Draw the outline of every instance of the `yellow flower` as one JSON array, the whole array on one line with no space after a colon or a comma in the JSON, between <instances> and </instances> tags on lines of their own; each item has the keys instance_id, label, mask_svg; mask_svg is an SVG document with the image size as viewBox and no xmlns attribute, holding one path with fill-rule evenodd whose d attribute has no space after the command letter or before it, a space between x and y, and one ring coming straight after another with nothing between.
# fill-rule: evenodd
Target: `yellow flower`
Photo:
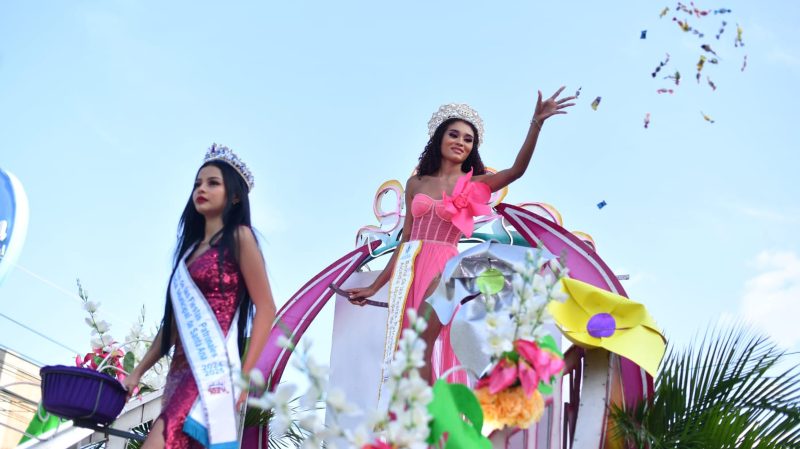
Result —
<instances>
[{"instance_id":1,"label":"yellow flower","mask_svg":"<svg viewBox=\"0 0 800 449\"><path fill-rule=\"evenodd\" d=\"M574 279L565 278L562 281L569 298L564 302L552 301L548 304L548 309L565 336L574 343L585 348L601 348L628 358L654 376L665 352L666 343L656 324L643 305L624 297Z\"/></svg>"},{"instance_id":2,"label":"yellow flower","mask_svg":"<svg viewBox=\"0 0 800 449\"><path fill-rule=\"evenodd\" d=\"M505 426L525 429L541 419L544 408L544 401L540 393L535 390L531 396L526 396L521 386L517 386L504 389L496 394L490 394L487 387L477 389L475 392L484 414L484 433L496 429L501 429Z\"/></svg>"}]
</instances>

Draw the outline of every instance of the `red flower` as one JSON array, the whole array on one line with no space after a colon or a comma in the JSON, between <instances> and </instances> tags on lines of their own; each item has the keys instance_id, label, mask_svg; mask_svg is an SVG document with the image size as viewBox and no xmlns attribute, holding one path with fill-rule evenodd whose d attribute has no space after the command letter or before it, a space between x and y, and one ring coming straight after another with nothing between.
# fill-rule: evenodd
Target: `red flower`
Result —
<instances>
[{"instance_id":1,"label":"red flower","mask_svg":"<svg viewBox=\"0 0 800 449\"><path fill-rule=\"evenodd\" d=\"M444 191L442 201L445 212L451 215L451 221L465 236L469 237L473 234L475 216L490 215L491 209L488 205L491 195L491 190L487 184L480 182L470 182L472 175L472 169L470 172L460 177L457 181L450 198Z\"/></svg>"},{"instance_id":2,"label":"red flower","mask_svg":"<svg viewBox=\"0 0 800 449\"><path fill-rule=\"evenodd\" d=\"M394 449L394 447L385 442L381 440L376 440L375 442L364 445L361 449Z\"/></svg>"}]
</instances>

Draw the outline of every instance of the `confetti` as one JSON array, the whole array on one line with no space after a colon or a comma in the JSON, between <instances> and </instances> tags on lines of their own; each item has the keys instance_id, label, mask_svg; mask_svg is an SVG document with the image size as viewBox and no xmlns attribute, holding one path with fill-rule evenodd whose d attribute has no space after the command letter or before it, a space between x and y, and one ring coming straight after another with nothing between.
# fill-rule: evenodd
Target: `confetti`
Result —
<instances>
[{"instance_id":1,"label":"confetti","mask_svg":"<svg viewBox=\"0 0 800 449\"><path fill-rule=\"evenodd\" d=\"M647 30L642 30L640 34L640 39L646 39Z\"/></svg>"},{"instance_id":2,"label":"confetti","mask_svg":"<svg viewBox=\"0 0 800 449\"><path fill-rule=\"evenodd\" d=\"M694 29L689 25L688 21L684 21L686 22L680 20L675 17L673 17L673 21L677 22L677 23L684 32L691 32L696 35L700 38L704 38L704 33L703 33L696 29Z\"/></svg>"},{"instance_id":3,"label":"confetti","mask_svg":"<svg viewBox=\"0 0 800 449\"><path fill-rule=\"evenodd\" d=\"M712 58L707 61L708 62L712 64L718 64L719 62L720 61L716 58Z\"/></svg>"},{"instance_id":4,"label":"confetti","mask_svg":"<svg viewBox=\"0 0 800 449\"><path fill-rule=\"evenodd\" d=\"M665 94L663 93L673 94L675 90L671 89L661 88L657 90L658 95L659 94Z\"/></svg>"},{"instance_id":5,"label":"confetti","mask_svg":"<svg viewBox=\"0 0 800 449\"><path fill-rule=\"evenodd\" d=\"M670 58L670 57L669 53L666 53L666 59L663 61L659 63L659 64L654 70L651 74L653 78L655 78L658 72L669 62Z\"/></svg>"},{"instance_id":6,"label":"confetti","mask_svg":"<svg viewBox=\"0 0 800 449\"><path fill-rule=\"evenodd\" d=\"M701 55L699 60L697 64L697 71L696 78L698 83L700 82L701 72L705 63L707 59L704 55Z\"/></svg>"},{"instance_id":7,"label":"confetti","mask_svg":"<svg viewBox=\"0 0 800 449\"><path fill-rule=\"evenodd\" d=\"M716 90L716 86L712 80L709 79L711 78L707 76L707 81L709 85L712 89L714 91Z\"/></svg>"},{"instance_id":8,"label":"confetti","mask_svg":"<svg viewBox=\"0 0 800 449\"><path fill-rule=\"evenodd\" d=\"M580 87L576 90L575 95L574 95L576 99L579 97L581 92L582 86Z\"/></svg>"},{"instance_id":9,"label":"confetti","mask_svg":"<svg viewBox=\"0 0 800 449\"><path fill-rule=\"evenodd\" d=\"M669 11L669 7L665 7L661 12L659 15L659 18L662 18L667 15Z\"/></svg>"},{"instance_id":10,"label":"confetti","mask_svg":"<svg viewBox=\"0 0 800 449\"><path fill-rule=\"evenodd\" d=\"M672 75L664 77L664 79L673 79L675 82L675 86L679 85L681 76L679 71L676 71L674 75Z\"/></svg>"},{"instance_id":11,"label":"confetti","mask_svg":"<svg viewBox=\"0 0 800 449\"><path fill-rule=\"evenodd\" d=\"M702 47L700 48L707 52L714 54L716 56L718 56L709 44L704 44L700 46Z\"/></svg>"},{"instance_id":12,"label":"confetti","mask_svg":"<svg viewBox=\"0 0 800 449\"><path fill-rule=\"evenodd\" d=\"M595 98L595 99L591 104L592 109L596 111L601 101L601 97L599 96Z\"/></svg>"},{"instance_id":13,"label":"confetti","mask_svg":"<svg viewBox=\"0 0 800 449\"><path fill-rule=\"evenodd\" d=\"M597 203L598 210L599 209L601 209L607 205L607 202L604 200L600 201L602 202Z\"/></svg>"},{"instance_id":14,"label":"confetti","mask_svg":"<svg viewBox=\"0 0 800 449\"><path fill-rule=\"evenodd\" d=\"M742 38L743 30L741 26L737 23L737 35L735 41L735 47L744 47L744 44Z\"/></svg>"},{"instance_id":15,"label":"confetti","mask_svg":"<svg viewBox=\"0 0 800 449\"><path fill-rule=\"evenodd\" d=\"M722 21L722 24L719 33L716 35L716 39L719 40L721 35L724 33L727 23L726 21Z\"/></svg>"},{"instance_id":16,"label":"confetti","mask_svg":"<svg viewBox=\"0 0 800 449\"><path fill-rule=\"evenodd\" d=\"M646 114L644 118L644 128L647 129L648 129L650 122L650 112L646 113Z\"/></svg>"},{"instance_id":17,"label":"confetti","mask_svg":"<svg viewBox=\"0 0 800 449\"><path fill-rule=\"evenodd\" d=\"M712 124L716 122L708 115L707 115L701 111L701 114L706 121L712 123Z\"/></svg>"},{"instance_id":18,"label":"confetti","mask_svg":"<svg viewBox=\"0 0 800 449\"><path fill-rule=\"evenodd\" d=\"M722 8L713 11L713 14L723 14L730 13L733 11L730 9Z\"/></svg>"},{"instance_id":19,"label":"confetti","mask_svg":"<svg viewBox=\"0 0 800 449\"><path fill-rule=\"evenodd\" d=\"M744 71L747 66L747 55L744 55L744 58L743 63L741 69L742 73Z\"/></svg>"},{"instance_id":20,"label":"confetti","mask_svg":"<svg viewBox=\"0 0 800 449\"><path fill-rule=\"evenodd\" d=\"M690 2L691 5L694 13L696 17L700 18L709 14L710 10L701 10L696 7L695 8L694 2Z\"/></svg>"}]
</instances>

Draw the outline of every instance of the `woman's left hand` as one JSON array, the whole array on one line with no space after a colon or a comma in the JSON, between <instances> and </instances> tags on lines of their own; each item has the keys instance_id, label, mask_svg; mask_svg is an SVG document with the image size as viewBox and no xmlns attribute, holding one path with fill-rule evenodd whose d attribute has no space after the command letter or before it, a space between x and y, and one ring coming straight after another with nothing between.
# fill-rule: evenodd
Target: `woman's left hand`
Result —
<instances>
[{"instance_id":1,"label":"woman's left hand","mask_svg":"<svg viewBox=\"0 0 800 449\"><path fill-rule=\"evenodd\" d=\"M575 96L571 96L559 99L558 97L565 88L565 86L562 86L550 97L543 101L542 98L542 92L538 90L538 98L533 118L533 122L538 123L539 127L547 118L557 114L566 114L565 108L573 106L576 103L567 103L570 101L575 99Z\"/></svg>"}]
</instances>

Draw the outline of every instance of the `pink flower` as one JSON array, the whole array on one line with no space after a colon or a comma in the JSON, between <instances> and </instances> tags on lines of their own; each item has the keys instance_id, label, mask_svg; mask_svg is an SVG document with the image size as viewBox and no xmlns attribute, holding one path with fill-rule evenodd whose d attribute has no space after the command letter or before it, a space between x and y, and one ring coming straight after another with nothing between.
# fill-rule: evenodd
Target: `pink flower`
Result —
<instances>
[{"instance_id":1,"label":"pink flower","mask_svg":"<svg viewBox=\"0 0 800 449\"><path fill-rule=\"evenodd\" d=\"M524 340L517 340L515 343L516 350L520 355L536 372L541 379L550 379L550 377L559 373L563 368L564 364L562 359L549 351L541 349L535 342Z\"/></svg>"},{"instance_id":2,"label":"pink flower","mask_svg":"<svg viewBox=\"0 0 800 449\"><path fill-rule=\"evenodd\" d=\"M527 396L531 396L538 387L540 381L540 377L536 370L523 360L520 360L518 364L519 377L523 390Z\"/></svg>"},{"instance_id":3,"label":"pink flower","mask_svg":"<svg viewBox=\"0 0 800 449\"><path fill-rule=\"evenodd\" d=\"M493 368L489 375L479 380L475 387L477 389L488 386L489 391L491 394L495 394L512 385L517 381L517 366L511 362L504 358Z\"/></svg>"},{"instance_id":4,"label":"pink flower","mask_svg":"<svg viewBox=\"0 0 800 449\"><path fill-rule=\"evenodd\" d=\"M488 205L491 195L491 190L487 184L480 182L470 182L472 175L472 169L470 172L460 177L457 181L451 197L450 197L443 191L442 202L445 212L451 215L451 221L465 236L469 237L473 234L475 216L490 215L491 209Z\"/></svg>"}]
</instances>

